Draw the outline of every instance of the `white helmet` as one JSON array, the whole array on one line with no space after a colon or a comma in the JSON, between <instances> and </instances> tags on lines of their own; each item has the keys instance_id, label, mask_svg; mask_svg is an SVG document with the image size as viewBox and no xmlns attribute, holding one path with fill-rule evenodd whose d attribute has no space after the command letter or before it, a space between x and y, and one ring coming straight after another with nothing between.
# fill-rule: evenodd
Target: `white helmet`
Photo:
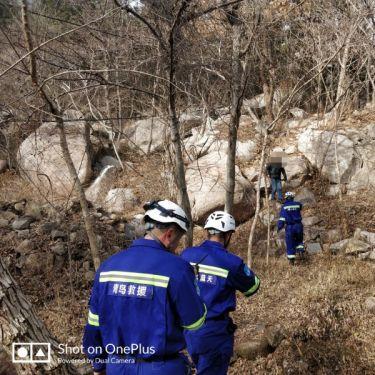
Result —
<instances>
[{"instance_id":1,"label":"white helmet","mask_svg":"<svg viewBox=\"0 0 375 375\"><path fill-rule=\"evenodd\" d=\"M190 225L189 221L183 209L175 203L168 200L154 200L156 201L147 202L143 207L146 212L144 216L144 221L147 222L147 218L159 223L166 223L164 224L174 223L180 227L186 233ZM147 228L150 229L151 227Z\"/></svg>"},{"instance_id":2,"label":"white helmet","mask_svg":"<svg viewBox=\"0 0 375 375\"><path fill-rule=\"evenodd\" d=\"M285 198L294 198L295 197L295 193L293 192L288 191L288 192L285 193Z\"/></svg>"},{"instance_id":3,"label":"white helmet","mask_svg":"<svg viewBox=\"0 0 375 375\"><path fill-rule=\"evenodd\" d=\"M233 216L223 211L216 211L212 213L208 216L208 217L205 224L204 229L210 230L210 229L215 231L216 232L234 232L235 230L236 225L235 220Z\"/></svg>"}]
</instances>

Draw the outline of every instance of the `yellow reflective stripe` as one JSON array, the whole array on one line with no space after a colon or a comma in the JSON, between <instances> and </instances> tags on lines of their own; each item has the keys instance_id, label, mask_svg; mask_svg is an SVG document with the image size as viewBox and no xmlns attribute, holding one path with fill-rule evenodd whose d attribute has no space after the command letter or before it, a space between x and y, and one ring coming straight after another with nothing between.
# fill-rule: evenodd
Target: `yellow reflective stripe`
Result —
<instances>
[{"instance_id":1,"label":"yellow reflective stripe","mask_svg":"<svg viewBox=\"0 0 375 375\"><path fill-rule=\"evenodd\" d=\"M229 271L225 269L217 267L201 264L199 264L198 267L199 267L199 271L205 273L218 276L225 278L227 278ZM193 266L197 265L195 264L197 263L189 263Z\"/></svg>"},{"instance_id":2,"label":"yellow reflective stripe","mask_svg":"<svg viewBox=\"0 0 375 375\"><path fill-rule=\"evenodd\" d=\"M157 286L167 288L169 281L169 277L158 275L149 274L143 273L125 272L119 271L111 271L107 272L100 272L99 282L128 282L140 284Z\"/></svg>"},{"instance_id":3,"label":"yellow reflective stripe","mask_svg":"<svg viewBox=\"0 0 375 375\"><path fill-rule=\"evenodd\" d=\"M282 217L280 217L279 220L282 221L286 221L286 219Z\"/></svg>"},{"instance_id":4,"label":"yellow reflective stripe","mask_svg":"<svg viewBox=\"0 0 375 375\"><path fill-rule=\"evenodd\" d=\"M295 248L297 249L304 248L304 245L299 245Z\"/></svg>"},{"instance_id":5,"label":"yellow reflective stripe","mask_svg":"<svg viewBox=\"0 0 375 375\"><path fill-rule=\"evenodd\" d=\"M288 260L289 259L293 259L296 258L296 255L287 255Z\"/></svg>"},{"instance_id":6,"label":"yellow reflective stripe","mask_svg":"<svg viewBox=\"0 0 375 375\"><path fill-rule=\"evenodd\" d=\"M88 323L91 325L95 326L99 326L99 315L93 314L89 309L88 318Z\"/></svg>"},{"instance_id":7,"label":"yellow reflective stripe","mask_svg":"<svg viewBox=\"0 0 375 375\"><path fill-rule=\"evenodd\" d=\"M259 287L260 285L260 281L258 277L256 275L255 277L255 282L254 286L249 289L249 290L244 293L245 296L249 296L255 293Z\"/></svg>"},{"instance_id":8,"label":"yellow reflective stripe","mask_svg":"<svg viewBox=\"0 0 375 375\"><path fill-rule=\"evenodd\" d=\"M200 328L203 324L205 321L207 313L207 309L205 304L203 304L205 310L203 316L194 323L190 325L186 326L184 326L182 327L188 330L196 330Z\"/></svg>"},{"instance_id":9,"label":"yellow reflective stripe","mask_svg":"<svg viewBox=\"0 0 375 375\"><path fill-rule=\"evenodd\" d=\"M298 205L290 205L292 206L287 206L283 208L287 210L289 209L294 208L300 208L300 206Z\"/></svg>"},{"instance_id":10,"label":"yellow reflective stripe","mask_svg":"<svg viewBox=\"0 0 375 375\"><path fill-rule=\"evenodd\" d=\"M124 276L135 277L146 278L150 278L154 280L169 281L169 277L165 276L143 273L128 272L122 271L108 271L106 272L102 272L101 271L100 276Z\"/></svg>"}]
</instances>

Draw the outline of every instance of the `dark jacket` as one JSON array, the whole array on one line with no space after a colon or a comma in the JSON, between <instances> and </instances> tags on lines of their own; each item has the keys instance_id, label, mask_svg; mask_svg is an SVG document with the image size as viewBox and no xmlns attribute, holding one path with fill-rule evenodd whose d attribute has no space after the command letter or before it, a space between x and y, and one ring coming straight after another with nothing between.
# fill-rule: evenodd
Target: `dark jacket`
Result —
<instances>
[{"instance_id":1,"label":"dark jacket","mask_svg":"<svg viewBox=\"0 0 375 375\"><path fill-rule=\"evenodd\" d=\"M287 178L285 170L282 166L281 164L268 164L266 169L267 169L268 176L272 179L276 179L281 180L281 174L283 175L285 182L287 179Z\"/></svg>"}]
</instances>

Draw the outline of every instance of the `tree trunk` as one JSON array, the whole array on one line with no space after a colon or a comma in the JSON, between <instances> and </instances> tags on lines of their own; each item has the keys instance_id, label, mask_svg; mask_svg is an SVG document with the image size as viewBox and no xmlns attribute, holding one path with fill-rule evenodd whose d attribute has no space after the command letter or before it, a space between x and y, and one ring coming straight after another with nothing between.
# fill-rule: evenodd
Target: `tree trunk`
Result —
<instances>
[{"instance_id":1,"label":"tree trunk","mask_svg":"<svg viewBox=\"0 0 375 375\"><path fill-rule=\"evenodd\" d=\"M243 94L245 82L244 71L241 62L241 41L243 30L243 25L238 16L237 11L234 11L231 15L230 22L232 22L232 30L233 34L232 43L232 71L231 94L231 99L230 120L229 129L228 152L226 166L226 186L225 211L231 214L233 213L234 205L235 181L235 170L236 152L237 134L241 115L241 111L243 100Z\"/></svg>"},{"instance_id":2,"label":"tree trunk","mask_svg":"<svg viewBox=\"0 0 375 375\"><path fill-rule=\"evenodd\" d=\"M253 260L252 257L252 251L253 239L258 218L260 209L260 189L261 181L263 174L265 157L265 153L268 139L268 130L264 136L263 143L261 157L259 169L259 178L257 183L256 204L256 211L253 220L249 236L248 242L247 263L250 268L251 268Z\"/></svg>"},{"instance_id":3,"label":"tree trunk","mask_svg":"<svg viewBox=\"0 0 375 375\"><path fill-rule=\"evenodd\" d=\"M179 194L178 201L182 206L191 224L187 234L186 246L191 246L193 242L193 226L190 202L187 190L187 186L185 176L185 169L183 157L180 133L180 123L176 109L176 82L175 75L178 62L175 49L175 40L180 31L180 22L183 13L188 6L188 2L184 1L182 4L170 33L169 40L169 88L169 104L168 108L170 120L171 140L174 148L175 166L175 178Z\"/></svg>"},{"instance_id":4,"label":"tree trunk","mask_svg":"<svg viewBox=\"0 0 375 375\"><path fill-rule=\"evenodd\" d=\"M1 344L7 354L11 356L13 343L51 343L51 359L50 363L26 364L21 364L16 366L18 373L23 375L36 374L43 374L47 373L59 375L72 374L78 374L77 369L70 364L62 363L58 362L63 358L58 353L58 343L50 334L42 321L36 315L34 310L6 268L0 257L0 334Z\"/></svg>"},{"instance_id":5,"label":"tree trunk","mask_svg":"<svg viewBox=\"0 0 375 375\"><path fill-rule=\"evenodd\" d=\"M89 210L83 187L80 181L69 151L64 129L64 125L61 113L53 99L49 97L45 89L39 85L37 67L34 53L30 53L30 77L33 83L48 108L55 119L59 132L60 140L60 144L65 162L68 168L71 179L74 181L74 186L79 198L82 211L82 214L89 242L94 265L96 270L100 267L100 259L96 236L94 230L93 222ZM33 50L32 40L28 17L27 1L23 0L22 5L22 15L23 27L27 46L29 53Z\"/></svg>"}]
</instances>

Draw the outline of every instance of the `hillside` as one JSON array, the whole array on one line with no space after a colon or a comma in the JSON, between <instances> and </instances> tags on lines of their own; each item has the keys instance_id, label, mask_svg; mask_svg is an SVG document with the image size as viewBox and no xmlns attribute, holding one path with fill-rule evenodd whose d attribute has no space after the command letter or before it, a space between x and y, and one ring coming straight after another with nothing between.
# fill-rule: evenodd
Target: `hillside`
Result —
<instances>
[{"instance_id":1,"label":"hillside","mask_svg":"<svg viewBox=\"0 0 375 375\"><path fill-rule=\"evenodd\" d=\"M297 137L305 132L312 120L302 120L306 123L282 137L275 137L270 148L277 150L293 146L293 156L287 155L286 168L290 178L290 184L296 184L296 192L308 190L304 212L306 245L319 244L318 253L310 254L308 261L291 268L284 257L283 242L277 239L272 222L270 260L266 265L265 248L266 226L264 197L255 236L254 259L253 268L262 280L260 292L248 301L238 295L238 309L233 316L239 328L236 334L236 343L240 344L261 338L266 327L277 327L284 339L275 349L261 351L259 357L251 360L235 356L229 374L262 374L267 373L372 374L375 363L374 327L375 319L373 307L367 307L367 299L373 296L373 286L375 281L374 264L352 255L346 255L344 250L334 251L333 243L353 236L355 229L359 227L362 234L375 232L373 198L364 190L351 194L344 194L341 203L337 195L327 195L331 183L317 172L296 147ZM71 345L80 345L93 275L93 267L84 233L82 220L74 204L63 215L58 214L36 199L31 186L15 173L7 172L1 176L2 218L13 225L1 225L1 255L24 292L53 335L61 342ZM122 157L132 164L132 169L118 172L110 188L128 188L134 193L135 201L121 214L107 213L105 208L94 209L95 229L100 237L102 259L124 247L135 236L143 234L136 215L142 212L138 203L158 196L164 197L167 186L160 169L164 153L156 151L152 157L138 157L129 149ZM247 244L251 221L246 220L237 230L230 247L232 251L246 259ZM213 154L218 153L225 148L225 119L213 134ZM243 172L258 166L259 158L250 150L251 157L245 154L239 161L243 180L249 181ZM350 123L356 123L356 131L363 132L373 112L367 110L359 116L354 116ZM14 230L14 220L23 215L34 217L31 224L20 230ZM307 168L293 167L287 161L302 158L307 164ZM253 139L251 132L244 132L240 134L240 144L246 144ZM204 238L204 233L200 227L195 228L195 244ZM271 214L277 217L278 205L271 204ZM204 160L205 156L200 156L197 160ZM254 142L253 151L258 146Z\"/></svg>"}]
</instances>

